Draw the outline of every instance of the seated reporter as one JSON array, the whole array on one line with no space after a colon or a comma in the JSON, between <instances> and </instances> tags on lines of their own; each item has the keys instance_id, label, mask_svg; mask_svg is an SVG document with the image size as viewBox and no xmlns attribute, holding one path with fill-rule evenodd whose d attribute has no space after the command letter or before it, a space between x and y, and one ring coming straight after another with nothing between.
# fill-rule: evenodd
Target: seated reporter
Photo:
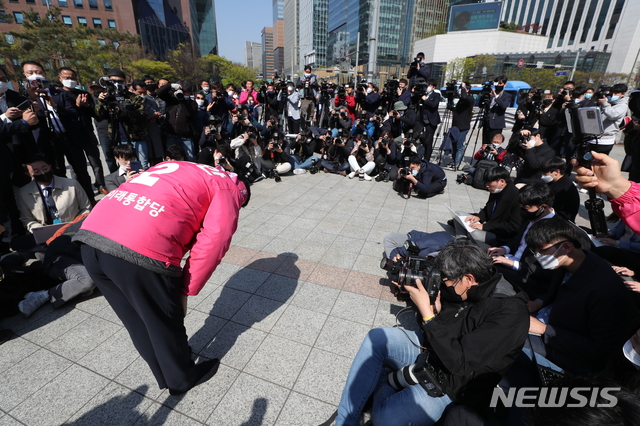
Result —
<instances>
[{"instance_id":1,"label":"seated reporter","mask_svg":"<svg viewBox=\"0 0 640 426\"><path fill-rule=\"evenodd\" d=\"M296 174L295 169L299 169L306 170L320 161L320 158L314 154L317 144L324 144L324 141L329 137L327 132L318 135L317 140L314 140L314 134L311 130L303 134L301 133L297 135L295 139L289 141L288 147L290 154L289 156L291 165ZM321 129L312 126L311 129L318 129L318 133Z\"/></svg>"},{"instance_id":2,"label":"seated reporter","mask_svg":"<svg viewBox=\"0 0 640 426\"><path fill-rule=\"evenodd\" d=\"M355 146L354 146L348 159L349 164L352 172L348 175L349 179L359 176L360 180L372 181L370 174L375 169L375 165L373 153L373 148L369 142L369 138L364 135L360 135L360 139L356 140Z\"/></svg>"},{"instance_id":3,"label":"seated reporter","mask_svg":"<svg viewBox=\"0 0 640 426\"><path fill-rule=\"evenodd\" d=\"M204 164L214 167L218 167L219 166L230 172L234 172L234 152L229 145L221 144L216 148L206 147L200 152L197 163Z\"/></svg>"},{"instance_id":4,"label":"seated reporter","mask_svg":"<svg viewBox=\"0 0 640 426\"><path fill-rule=\"evenodd\" d=\"M413 189L416 191L419 198L429 198L439 194L443 193L447 183L447 179L443 170L438 166L432 163L420 159L420 157L416 155L409 160L409 168L412 172L403 176L399 170L397 180L403 180L413 185Z\"/></svg>"},{"instance_id":5,"label":"seated reporter","mask_svg":"<svg viewBox=\"0 0 640 426\"><path fill-rule=\"evenodd\" d=\"M526 241L542 268L549 270L560 270L564 272L562 283L555 286L550 297L543 297L539 305L548 306L537 314L539 318L531 317L530 332L541 335L539 339L532 339L533 348L538 358L543 357L561 369L576 374L596 373L604 368L610 354L621 347L628 336L624 333L626 326L638 317L639 312L631 300L623 283L609 264L598 256L582 249L578 231L564 219L556 217L535 223L527 233Z\"/></svg>"},{"instance_id":6,"label":"seated reporter","mask_svg":"<svg viewBox=\"0 0 640 426\"><path fill-rule=\"evenodd\" d=\"M243 164L249 161L260 171L261 163L260 158L263 153L261 145L260 145L257 133L255 131L242 134L231 141L230 147L235 150L235 159L238 160L242 159Z\"/></svg>"},{"instance_id":7,"label":"seated reporter","mask_svg":"<svg viewBox=\"0 0 640 426\"><path fill-rule=\"evenodd\" d=\"M570 221L574 222L579 210L580 204L580 197L577 189L568 175L565 174L566 167L566 163L561 157L554 157L547 160L541 165L540 170L542 173L542 180L549 185L554 195L554 209L558 215Z\"/></svg>"},{"instance_id":8,"label":"seated reporter","mask_svg":"<svg viewBox=\"0 0 640 426\"><path fill-rule=\"evenodd\" d=\"M512 182L509 173L504 167L497 166L488 170L484 177L485 185L490 194L489 198L485 206L477 213L469 215L465 219L474 230L470 235L477 241L491 245L496 245L508 241L516 235L521 224L520 206L518 200L518 190Z\"/></svg>"},{"instance_id":9,"label":"seated reporter","mask_svg":"<svg viewBox=\"0 0 640 426\"><path fill-rule=\"evenodd\" d=\"M336 425L357 425L368 398L373 397L372 424L389 426L410 424L433 425L451 402L458 404L480 405L491 397L491 391L518 356L526 338L529 325L525 294L518 292L495 271L489 258L480 248L467 241L461 240L448 243L435 259L435 267L440 270L442 282L439 296L433 306L422 282L417 281L417 287L405 286L419 312L421 331L405 331L395 328L377 328L370 331L353 361L338 408ZM396 390L388 383L388 374L415 363L423 347L429 350L429 363L442 374L442 396L430 396L420 384L412 385Z\"/></svg>"},{"instance_id":10,"label":"seated reporter","mask_svg":"<svg viewBox=\"0 0 640 426\"><path fill-rule=\"evenodd\" d=\"M541 168L542 164L547 160L555 157L555 152L542 138L539 130L530 131L528 130L522 130L521 133L523 139L516 149L516 153L525 161L519 171L515 182L528 184L531 183L538 183L543 182Z\"/></svg>"},{"instance_id":11,"label":"seated reporter","mask_svg":"<svg viewBox=\"0 0 640 426\"><path fill-rule=\"evenodd\" d=\"M384 131L378 141L373 154L375 163L378 173L376 177L376 181L395 181L398 175L399 152L398 147L392 138L390 132Z\"/></svg>"},{"instance_id":12,"label":"seated reporter","mask_svg":"<svg viewBox=\"0 0 640 426\"><path fill-rule=\"evenodd\" d=\"M284 141L283 141L281 136L277 136L269 141L263 154L260 158L261 170L266 174L275 169L278 175L287 174L292 168L290 161L290 156L284 151L283 146Z\"/></svg>"},{"instance_id":13,"label":"seated reporter","mask_svg":"<svg viewBox=\"0 0 640 426\"><path fill-rule=\"evenodd\" d=\"M348 160L351 150L348 145L352 145L352 141L347 141L341 137L333 138L327 137L321 150L322 155L321 166L325 173L336 173L346 177L346 172L350 167Z\"/></svg>"},{"instance_id":14,"label":"seated reporter","mask_svg":"<svg viewBox=\"0 0 640 426\"><path fill-rule=\"evenodd\" d=\"M136 161L136 152L132 144L121 144L114 147L113 150L114 158L119 167L116 171L106 176L105 177L105 184L106 188L109 192L117 188L122 184L132 179L140 170L131 170L130 165L131 161Z\"/></svg>"}]
</instances>

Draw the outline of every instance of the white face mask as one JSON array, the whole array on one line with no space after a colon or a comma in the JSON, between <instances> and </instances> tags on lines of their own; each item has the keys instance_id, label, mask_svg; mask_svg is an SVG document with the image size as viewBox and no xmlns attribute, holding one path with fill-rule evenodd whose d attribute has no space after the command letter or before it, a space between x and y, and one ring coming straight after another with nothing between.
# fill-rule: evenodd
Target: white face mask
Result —
<instances>
[{"instance_id":1,"label":"white face mask","mask_svg":"<svg viewBox=\"0 0 640 426\"><path fill-rule=\"evenodd\" d=\"M200 108L201 107L204 106L205 102L205 100L199 99L197 99L196 102Z\"/></svg>"},{"instance_id":2,"label":"white face mask","mask_svg":"<svg viewBox=\"0 0 640 426\"><path fill-rule=\"evenodd\" d=\"M496 188L493 192L495 194L499 194L497 193L503 192L501 191L505 188Z\"/></svg>"},{"instance_id":3,"label":"white face mask","mask_svg":"<svg viewBox=\"0 0 640 426\"><path fill-rule=\"evenodd\" d=\"M233 99L237 99L240 97L236 94L234 94L233 97Z\"/></svg>"},{"instance_id":4,"label":"white face mask","mask_svg":"<svg viewBox=\"0 0 640 426\"><path fill-rule=\"evenodd\" d=\"M531 148L535 147L536 143L536 140L534 139L532 139L528 141L527 144L528 147Z\"/></svg>"},{"instance_id":5,"label":"white face mask","mask_svg":"<svg viewBox=\"0 0 640 426\"><path fill-rule=\"evenodd\" d=\"M373 91L372 88L367 88L366 91L367 94L369 94Z\"/></svg>"},{"instance_id":6,"label":"white face mask","mask_svg":"<svg viewBox=\"0 0 640 426\"><path fill-rule=\"evenodd\" d=\"M308 78L309 77L312 75L310 73L306 73L305 71L304 76Z\"/></svg>"},{"instance_id":7,"label":"white face mask","mask_svg":"<svg viewBox=\"0 0 640 426\"><path fill-rule=\"evenodd\" d=\"M559 246L553 254L545 255L537 253L534 253L534 256L542 268L546 270L551 270L556 269L559 265L560 260L567 256L565 255L560 259L559 259L554 256L559 250L563 246Z\"/></svg>"},{"instance_id":8,"label":"white face mask","mask_svg":"<svg viewBox=\"0 0 640 426\"><path fill-rule=\"evenodd\" d=\"M227 91L228 95L228 96L232 97L230 96L233 96L234 92L231 90Z\"/></svg>"},{"instance_id":9,"label":"white face mask","mask_svg":"<svg viewBox=\"0 0 640 426\"><path fill-rule=\"evenodd\" d=\"M416 177L418 174L418 170L412 170L412 176Z\"/></svg>"},{"instance_id":10,"label":"white face mask","mask_svg":"<svg viewBox=\"0 0 640 426\"><path fill-rule=\"evenodd\" d=\"M287 88L288 92L293 92L294 88L292 86L288 86Z\"/></svg>"},{"instance_id":11,"label":"white face mask","mask_svg":"<svg viewBox=\"0 0 640 426\"><path fill-rule=\"evenodd\" d=\"M548 175L543 175L541 178L544 183L551 183L553 180L552 176Z\"/></svg>"},{"instance_id":12,"label":"white face mask","mask_svg":"<svg viewBox=\"0 0 640 426\"><path fill-rule=\"evenodd\" d=\"M430 86L426 89L427 93L431 93L433 90L434 89Z\"/></svg>"},{"instance_id":13,"label":"white face mask","mask_svg":"<svg viewBox=\"0 0 640 426\"><path fill-rule=\"evenodd\" d=\"M4 94L9 88L9 83L7 82L0 82L0 94Z\"/></svg>"},{"instance_id":14,"label":"white face mask","mask_svg":"<svg viewBox=\"0 0 640 426\"><path fill-rule=\"evenodd\" d=\"M631 340L629 340L624 344L623 349L623 353L626 358L632 363L633 363L636 368L636 369L640 369L640 354L637 353L633 347Z\"/></svg>"},{"instance_id":15,"label":"white face mask","mask_svg":"<svg viewBox=\"0 0 640 426\"><path fill-rule=\"evenodd\" d=\"M62 80L61 82L64 87L72 89L76 88L78 86L78 82L74 80Z\"/></svg>"}]
</instances>

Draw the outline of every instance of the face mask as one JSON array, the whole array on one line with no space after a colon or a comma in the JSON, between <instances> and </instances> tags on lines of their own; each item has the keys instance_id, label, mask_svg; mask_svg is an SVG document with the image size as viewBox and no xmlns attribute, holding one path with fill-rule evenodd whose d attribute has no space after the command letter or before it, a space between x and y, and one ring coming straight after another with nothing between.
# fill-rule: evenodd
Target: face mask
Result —
<instances>
[{"instance_id":1,"label":"face mask","mask_svg":"<svg viewBox=\"0 0 640 426\"><path fill-rule=\"evenodd\" d=\"M196 102L200 108L201 107L204 106L205 102L205 101L201 99L197 99Z\"/></svg>"},{"instance_id":2,"label":"face mask","mask_svg":"<svg viewBox=\"0 0 640 426\"><path fill-rule=\"evenodd\" d=\"M535 253L534 255L536 259L542 268L546 270L551 270L556 269L559 265L560 260L554 256L559 250L561 246L552 254L546 255ZM567 256L565 255L561 259Z\"/></svg>"},{"instance_id":3,"label":"face mask","mask_svg":"<svg viewBox=\"0 0 640 426\"><path fill-rule=\"evenodd\" d=\"M497 188L492 192L495 194L497 194L503 191L504 188Z\"/></svg>"},{"instance_id":4,"label":"face mask","mask_svg":"<svg viewBox=\"0 0 640 426\"><path fill-rule=\"evenodd\" d=\"M287 88L288 92L292 92L293 91L293 87L292 86L288 86Z\"/></svg>"},{"instance_id":5,"label":"face mask","mask_svg":"<svg viewBox=\"0 0 640 426\"><path fill-rule=\"evenodd\" d=\"M229 97L233 96L234 92L230 90L231 91L227 91L228 95L229 96L231 96Z\"/></svg>"},{"instance_id":6,"label":"face mask","mask_svg":"<svg viewBox=\"0 0 640 426\"><path fill-rule=\"evenodd\" d=\"M609 99L610 102L614 102L618 100L619 98L619 96L611 96Z\"/></svg>"},{"instance_id":7,"label":"face mask","mask_svg":"<svg viewBox=\"0 0 640 426\"><path fill-rule=\"evenodd\" d=\"M527 210L523 208L521 208L521 216L523 220L528 221L532 221L537 219L543 214L544 210L545 209L541 207L538 211L534 212L530 212Z\"/></svg>"},{"instance_id":8,"label":"face mask","mask_svg":"<svg viewBox=\"0 0 640 426\"><path fill-rule=\"evenodd\" d=\"M147 90L150 92L155 92L153 91L157 90L157 84L148 84L147 86Z\"/></svg>"},{"instance_id":9,"label":"face mask","mask_svg":"<svg viewBox=\"0 0 640 426\"><path fill-rule=\"evenodd\" d=\"M236 94L234 94L233 97L233 99L237 99L240 97Z\"/></svg>"},{"instance_id":10,"label":"face mask","mask_svg":"<svg viewBox=\"0 0 640 426\"><path fill-rule=\"evenodd\" d=\"M503 91L504 87L505 86L495 86L495 89L494 89L496 93L499 93Z\"/></svg>"},{"instance_id":11,"label":"face mask","mask_svg":"<svg viewBox=\"0 0 640 426\"><path fill-rule=\"evenodd\" d=\"M74 80L62 80L62 85L67 88L73 89L77 87L78 86L78 82Z\"/></svg>"},{"instance_id":12,"label":"face mask","mask_svg":"<svg viewBox=\"0 0 640 426\"><path fill-rule=\"evenodd\" d=\"M371 88L367 88L366 91L367 94L369 94L373 91L372 90Z\"/></svg>"},{"instance_id":13,"label":"face mask","mask_svg":"<svg viewBox=\"0 0 640 426\"><path fill-rule=\"evenodd\" d=\"M426 89L427 93L431 93L433 90L434 89L430 86Z\"/></svg>"},{"instance_id":14,"label":"face mask","mask_svg":"<svg viewBox=\"0 0 640 426\"><path fill-rule=\"evenodd\" d=\"M532 139L527 142L527 146L531 148L535 147L536 142L537 141Z\"/></svg>"},{"instance_id":15,"label":"face mask","mask_svg":"<svg viewBox=\"0 0 640 426\"><path fill-rule=\"evenodd\" d=\"M629 340L624 344L623 349L623 353L626 358L632 363L636 366L636 369L639 369L640 365L640 354L637 353L633 347L631 340Z\"/></svg>"},{"instance_id":16,"label":"face mask","mask_svg":"<svg viewBox=\"0 0 640 426\"><path fill-rule=\"evenodd\" d=\"M548 175L543 175L541 178L544 183L549 183L553 181L553 180L552 176Z\"/></svg>"},{"instance_id":17,"label":"face mask","mask_svg":"<svg viewBox=\"0 0 640 426\"><path fill-rule=\"evenodd\" d=\"M46 183L51 182L54 176L53 170L48 171L48 172L37 175L34 176L34 179L38 182L42 183Z\"/></svg>"},{"instance_id":18,"label":"face mask","mask_svg":"<svg viewBox=\"0 0 640 426\"><path fill-rule=\"evenodd\" d=\"M543 105L547 106L552 104L553 102L553 100L551 99L545 99L542 101Z\"/></svg>"},{"instance_id":19,"label":"face mask","mask_svg":"<svg viewBox=\"0 0 640 426\"><path fill-rule=\"evenodd\" d=\"M455 292L455 285L451 286L447 286L443 284L441 287L440 294L441 300L452 303L462 303L463 301L460 295Z\"/></svg>"},{"instance_id":20,"label":"face mask","mask_svg":"<svg viewBox=\"0 0 640 426\"><path fill-rule=\"evenodd\" d=\"M585 95L585 99L591 99L593 95L594 94L588 93L586 94Z\"/></svg>"},{"instance_id":21,"label":"face mask","mask_svg":"<svg viewBox=\"0 0 640 426\"><path fill-rule=\"evenodd\" d=\"M204 93L208 93L210 90L210 88L208 87L203 87L202 89Z\"/></svg>"},{"instance_id":22,"label":"face mask","mask_svg":"<svg viewBox=\"0 0 640 426\"><path fill-rule=\"evenodd\" d=\"M0 94L4 94L9 88L9 83L7 82L0 82Z\"/></svg>"},{"instance_id":23,"label":"face mask","mask_svg":"<svg viewBox=\"0 0 640 426\"><path fill-rule=\"evenodd\" d=\"M274 93L274 91L266 91L266 94L269 95L273 95Z\"/></svg>"},{"instance_id":24,"label":"face mask","mask_svg":"<svg viewBox=\"0 0 640 426\"><path fill-rule=\"evenodd\" d=\"M418 174L418 170L412 170L412 176L416 177Z\"/></svg>"}]
</instances>

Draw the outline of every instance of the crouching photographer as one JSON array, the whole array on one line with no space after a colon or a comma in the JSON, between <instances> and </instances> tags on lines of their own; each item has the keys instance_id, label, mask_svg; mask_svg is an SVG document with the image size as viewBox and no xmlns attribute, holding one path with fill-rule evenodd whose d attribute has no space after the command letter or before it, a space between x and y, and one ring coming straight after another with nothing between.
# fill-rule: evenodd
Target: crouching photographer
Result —
<instances>
[{"instance_id":1,"label":"crouching photographer","mask_svg":"<svg viewBox=\"0 0 640 426\"><path fill-rule=\"evenodd\" d=\"M439 419L447 406L453 402L478 408L488 404L492 390L519 355L527 336L529 321L525 294L517 291L494 270L491 259L479 248L464 239L447 244L435 259L430 270L419 279L412 279L404 285L418 311L420 332L387 327L370 330L353 361L337 411L336 425L358 425L367 400L372 396L371 419L373 423L389 426L413 424L432 425Z\"/></svg>"},{"instance_id":2,"label":"crouching photographer","mask_svg":"<svg viewBox=\"0 0 640 426\"><path fill-rule=\"evenodd\" d=\"M332 173L341 174L342 176L346 176L346 170L348 170L350 166L348 160L351 151L347 145L346 141L340 137L335 138L326 137L322 149L322 157L321 166L325 173Z\"/></svg>"},{"instance_id":3,"label":"crouching photographer","mask_svg":"<svg viewBox=\"0 0 640 426\"><path fill-rule=\"evenodd\" d=\"M401 168L398 172L397 179L393 188L402 194L407 194L409 197L414 189L419 198L429 198L439 194L443 193L447 183L447 179L445 173L439 166L420 159L419 155L411 156L408 167Z\"/></svg>"},{"instance_id":4,"label":"crouching photographer","mask_svg":"<svg viewBox=\"0 0 640 426\"><path fill-rule=\"evenodd\" d=\"M316 140L312 131L310 130L305 133L299 133L296 137L289 140L288 146L290 154L290 162L295 174L302 174L305 170L309 170L312 174L318 171L316 165L320 162L320 158L313 154L318 143L324 143L328 134L320 135L317 140Z\"/></svg>"},{"instance_id":5,"label":"crouching photographer","mask_svg":"<svg viewBox=\"0 0 640 426\"><path fill-rule=\"evenodd\" d=\"M375 164L378 170L378 174L376 177L376 181L382 181L386 182L390 181L395 181L398 175L398 161L400 153L396 144L391 138L391 134L388 132L383 132L383 134L378 141L376 148L374 151L374 158Z\"/></svg>"},{"instance_id":6,"label":"crouching photographer","mask_svg":"<svg viewBox=\"0 0 640 426\"><path fill-rule=\"evenodd\" d=\"M265 177L272 178L277 182L281 180L280 175L288 173L292 168L290 161L290 156L284 151L283 146L284 141L281 134L275 134L273 138L267 144L264 154L259 159L262 171Z\"/></svg>"},{"instance_id":7,"label":"crouching photographer","mask_svg":"<svg viewBox=\"0 0 640 426\"><path fill-rule=\"evenodd\" d=\"M261 162L260 158L263 153L262 148L259 142L258 136L255 128L250 127L248 132L241 135L231 141L230 148L235 150L235 167L238 174L247 178L251 184L264 178L260 172Z\"/></svg>"}]
</instances>

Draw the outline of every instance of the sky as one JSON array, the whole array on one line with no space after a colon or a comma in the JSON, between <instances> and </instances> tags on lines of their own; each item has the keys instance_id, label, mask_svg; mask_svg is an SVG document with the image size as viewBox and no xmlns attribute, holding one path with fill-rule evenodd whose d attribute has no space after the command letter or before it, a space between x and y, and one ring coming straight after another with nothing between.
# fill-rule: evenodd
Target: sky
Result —
<instances>
[{"instance_id":1,"label":"sky","mask_svg":"<svg viewBox=\"0 0 640 426\"><path fill-rule=\"evenodd\" d=\"M219 55L232 61L244 64L244 49L246 40L261 43L261 32L263 27L269 27L273 25L272 8L272 0L215 0L217 32L219 46Z\"/></svg>"}]
</instances>

